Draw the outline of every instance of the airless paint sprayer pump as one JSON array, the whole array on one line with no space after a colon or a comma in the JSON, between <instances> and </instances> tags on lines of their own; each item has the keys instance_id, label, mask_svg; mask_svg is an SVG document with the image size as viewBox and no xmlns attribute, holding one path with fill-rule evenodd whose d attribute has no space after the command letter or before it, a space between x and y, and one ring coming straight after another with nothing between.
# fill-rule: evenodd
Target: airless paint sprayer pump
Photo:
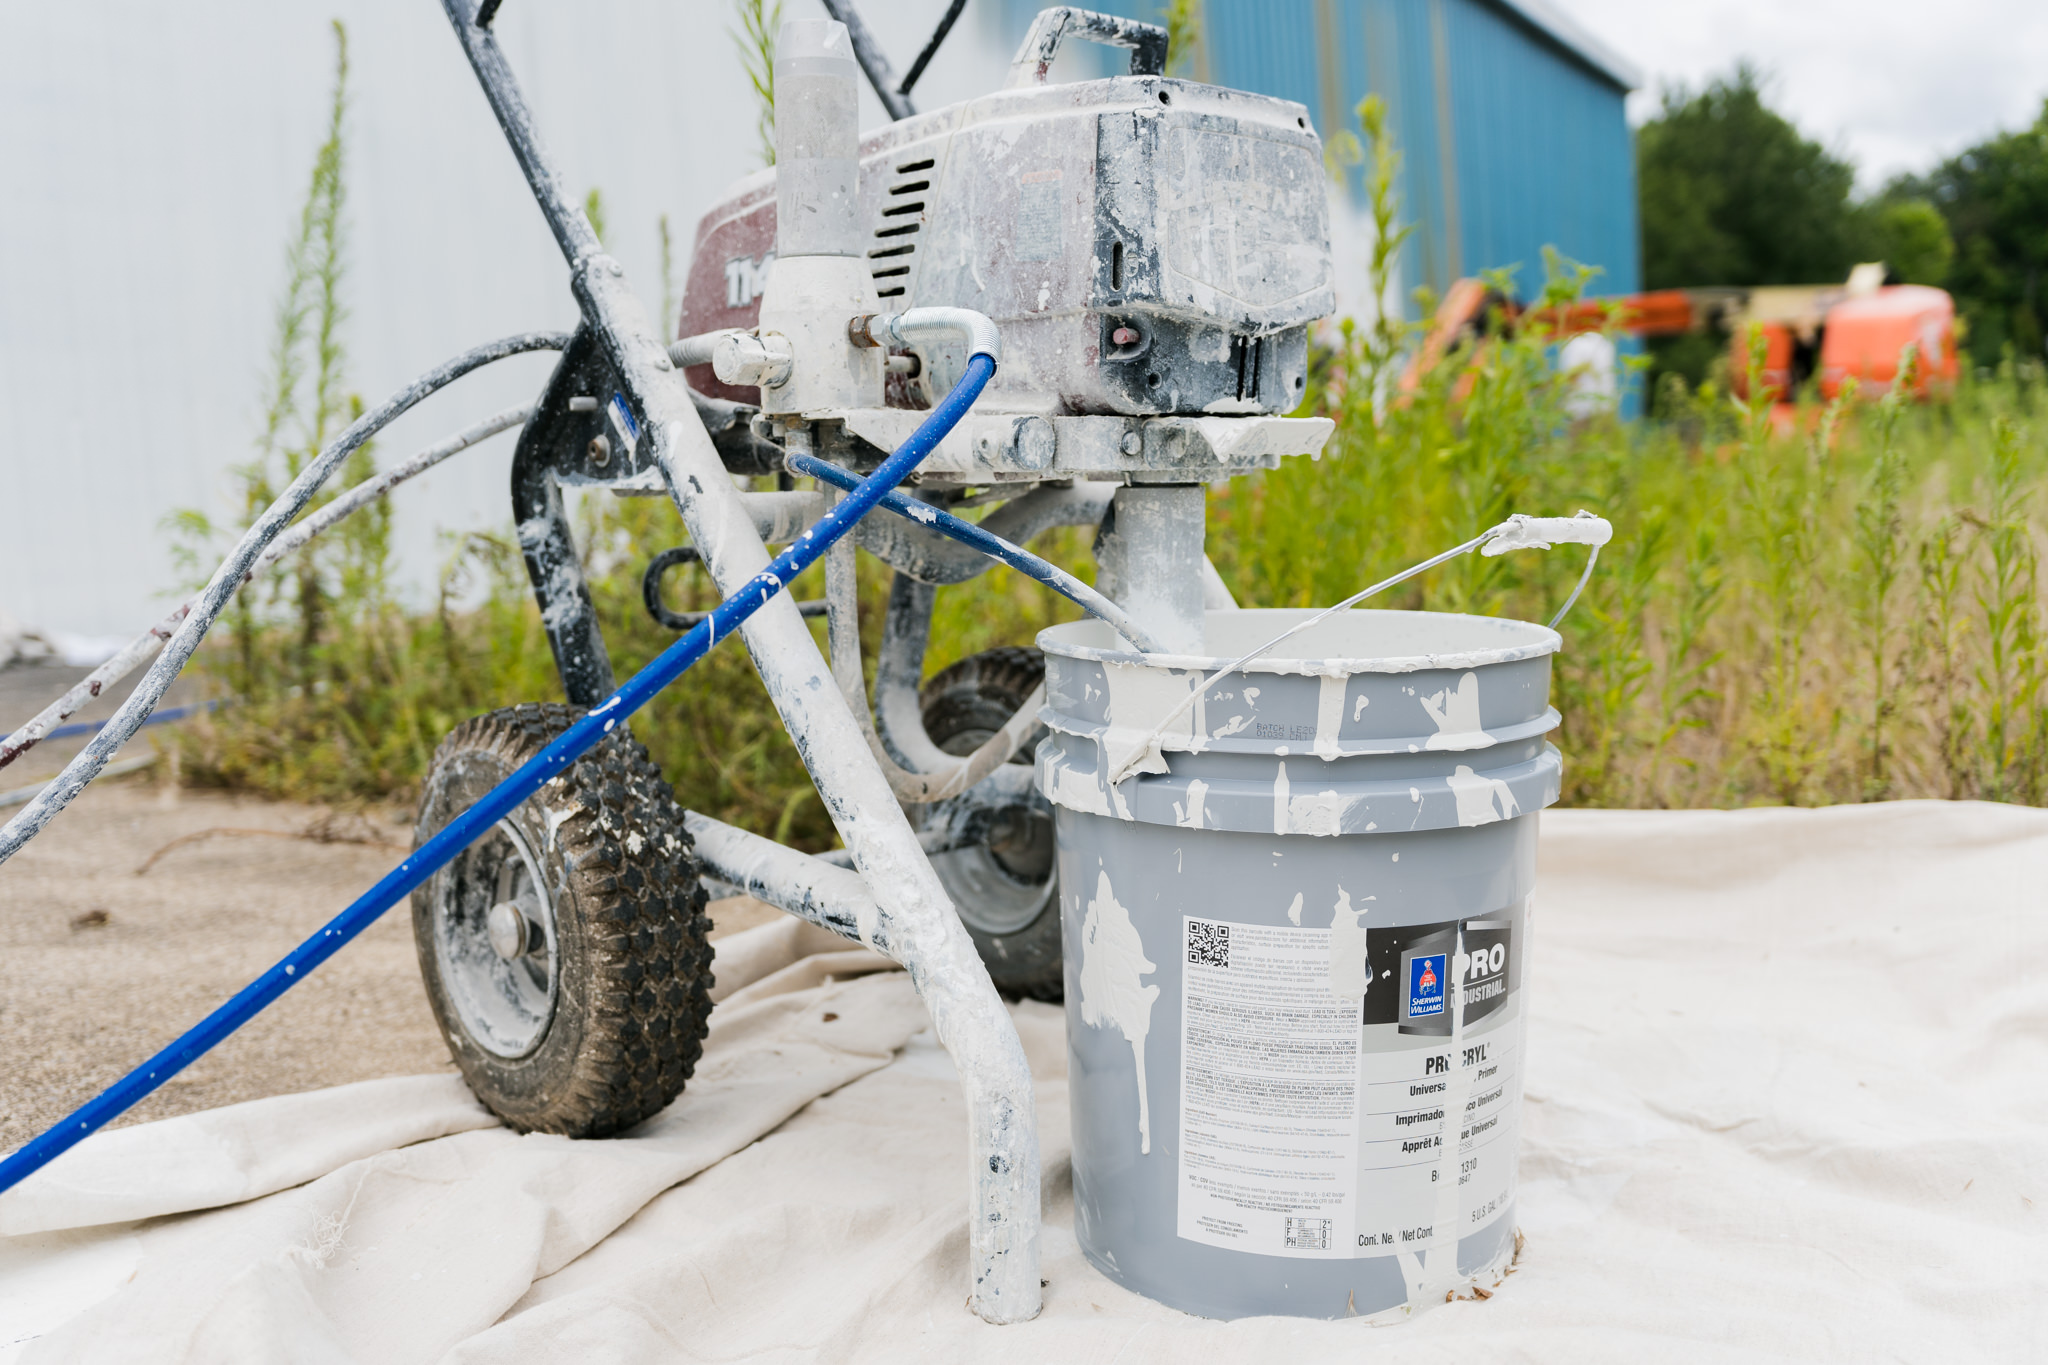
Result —
<instances>
[{"instance_id":1,"label":"airless paint sprayer pump","mask_svg":"<svg viewBox=\"0 0 2048 1365\"><path fill-rule=\"evenodd\" d=\"M1062 6L1039 14L1000 91L920 114L909 93L962 4L900 83L846 0L781 29L775 56L777 165L742 182L699 223L677 340L665 343L561 184L491 28L499 0L442 2L566 262L582 319L574 334L515 337L457 358L359 420L259 519L203 592L96 676L96 688L163 651L102 735L0 832L2 860L55 817L145 719L236 590L283 552L488 432L521 425L512 476L514 523L569 705L508 707L453 730L425 778L415 851L356 903L189 1033L0 1165L2 1192L106 1123L225 1037L407 895L436 1019L477 1097L515 1128L599 1139L681 1102L710 1014L706 895L741 890L902 962L954 1059L969 1104L970 1306L992 1323L1025 1321L1039 1309L1039 1151L1031 1077L1001 994L1066 1001L1077 1237L1104 1275L1202 1316L1402 1314L1504 1272L1510 1256L1537 813L1560 789L1548 687L1554 628L1502 619L1347 608L1455 555L1606 541L1601 519L1516 517L1325 612L1240 610L1204 554L1206 486L1322 451L1333 424L1302 416L1311 326L1335 309L1321 145L1301 105L1167 77L1161 28ZM627 719L730 633L739 632L845 846L835 855L804 854L679 807ZM563 505L564 485L672 500L689 540L648 565L647 609L682 634L652 665L617 685ZM413 403L479 365L527 348L562 352L533 408L479 424L285 530L348 453ZM935 595L1000 563L1052 586L1089 618L924 675ZM893 569L872 696L862 669L856 552ZM1068 38L1128 49L1128 74L1054 87L1046 74ZM1097 527L1093 587L1022 548L1053 525ZM688 617L662 604L662 574L701 561L725 601ZM4 764L79 706L70 693L0 745ZM862 139L856 97L864 73L895 120ZM822 558L826 597L799 604L784 589ZM826 616L829 663L804 620Z\"/></svg>"}]
</instances>

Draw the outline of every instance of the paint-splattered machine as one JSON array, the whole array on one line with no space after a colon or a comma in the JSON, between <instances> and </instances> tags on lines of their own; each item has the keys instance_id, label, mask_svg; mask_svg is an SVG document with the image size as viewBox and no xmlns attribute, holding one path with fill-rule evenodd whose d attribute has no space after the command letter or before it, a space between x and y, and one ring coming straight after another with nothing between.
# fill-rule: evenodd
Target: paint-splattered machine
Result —
<instances>
[{"instance_id":1,"label":"paint-splattered machine","mask_svg":"<svg viewBox=\"0 0 2048 1365\"><path fill-rule=\"evenodd\" d=\"M1203 552L1204 484L1321 449L1331 423L1285 417L1306 389L1307 329L1333 302L1320 148L1299 106L1165 78L1162 29L1066 8L1040 14L1002 92L916 116L844 0L827 0L838 19L785 24L775 51L777 163L703 222L678 341L648 319L584 214L567 199L491 27L500 0L442 3L566 262L582 320L573 334L527 333L463 352L352 422L251 525L201 593L6 741L4 764L96 689L164 649L110 723L0 834L0 863L48 823L137 729L249 575L436 460L524 419L511 474L517 533L569 706L512 706L456 727L425 776L414 852L326 926L175 1042L0 1164L2 1194L202 1056L409 894L426 991L458 1066L481 1101L516 1128L596 1138L629 1129L679 1096L701 1052L712 1001L706 887L737 888L902 962L958 1067L970 1121L972 1307L991 1322L1020 1322L1039 1311L1039 1168L1031 1074L998 991L1056 997L1063 977L1052 824L1028 763L1046 691L1038 652L998 649L922 678L934 592L1003 562L1068 595L1146 659L1171 662L1203 648L1206 612L1234 608ZM846 850L816 858L683 809L623 720L737 630ZM683 635L624 685L616 682L561 496L565 484L671 498L690 537L647 568L647 610ZM423 397L484 363L536 348L563 353L537 403L479 425L362 484L285 532L350 452ZM895 570L872 704L863 678L855 580L856 541ZM1051 88L1044 77L1065 35L1131 48L1130 75ZM1097 527L1095 588L1022 547L1051 525ZM685 560L704 564L724 600L695 620L662 604L662 573ZM862 68L898 120L862 145L856 117ZM784 590L822 557L827 597L799 606ZM829 665L803 618L827 616ZM988 508L977 524L946 509Z\"/></svg>"},{"instance_id":2,"label":"paint-splattered machine","mask_svg":"<svg viewBox=\"0 0 2048 1365\"><path fill-rule=\"evenodd\" d=\"M927 681L924 659L936 589L983 573L996 560L918 523L947 508L983 507L979 528L1018 547L1053 525L1094 526L1102 607L1147 648L1200 654L1206 611L1234 605L1203 550L1206 484L1321 450L1331 423L1285 416L1305 395L1309 325L1334 309L1322 148L1300 105L1167 77L1164 29L1063 7L1039 15L999 92L919 115L847 3L829 20L787 24L776 51L778 164L740 184L698 227L677 342L654 344L609 258L579 261L559 223L586 315L519 442L513 484L521 542L569 702L593 707L614 681L558 490L576 483L675 499L692 539L648 566L647 609L678 629L696 623L662 604L662 573L697 559L729 594L765 561L767 543L796 541L850 477L874 469L959 381L991 321L1002 356L993 384L919 468L912 517L871 517L827 555L827 599L829 666L791 603L770 603L744 629L748 647L848 851L815 859L674 807L643 754L594 779L618 791L617 815L570 838L541 812L509 819L413 897L429 995L465 1074L486 1103L521 1126L593 1135L625 1127L681 1091L708 1011L700 886L737 888L886 950L908 965L960 1070L975 1116L975 1308L995 1321L1036 1312L1036 1157L1028 1074L994 990L1058 999L1063 977L1050 810L1031 777L1045 667L1036 650L1002 649L954 662ZM426 785L424 838L566 723L523 707L469 723L446 742ZM445 0L543 208L560 199L482 11ZM695 437L666 427L644 391L679 369L718 463L682 480L655 448ZM895 570L871 705L860 662L852 538ZM1131 50L1128 75L1058 86L1045 80L1062 40L1079 37ZM863 71L897 121L860 140L856 82ZM774 476L780 491L735 489L737 476Z\"/></svg>"},{"instance_id":3,"label":"paint-splattered machine","mask_svg":"<svg viewBox=\"0 0 2048 1365\"><path fill-rule=\"evenodd\" d=\"M1041 1307L1039 1159L1031 1072L998 992L1054 998L1068 985L1075 1235L1095 1265L1125 1285L1203 1315L1409 1313L1510 1264L1522 997L1538 811L1559 793L1549 656L1612 528L1598 517L1514 517L1320 611L1238 609L1204 553L1205 485L1322 449L1329 421L1287 417L1307 389L1308 327L1334 304L1320 146L1299 106L1166 78L1163 30L1063 7L1039 15L1002 91L918 116L844 0L825 0L835 19L784 25L775 50L776 167L743 184L701 224L677 341L649 319L553 169L491 28L500 0L441 0L566 261L582 319L575 333L526 333L463 352L350 424L252 524L201 594L0 745L0 765L170 637L116 717L0 834L2 863L80 791L138 727L248 575L401 481L489 433L523 423L511 474L518 536L569 706L518 705L457 726L429 766L413 853L321 930L167 1048L0 1163L1 1195L214 1047L408 894L427 993L455 1059L480 1100L516 1128L594 1138L624 1131L677 1099L701 1054L712 1004L707 887L741 890L904 964L958 1070L970 1125L970 1306L992 1323L1027 1320ZM625 720L737 631L846 848L814 857L681 808ZM642 580L648 612L683 634L628 681L616 683L564 507L565 484L672 499L690 542L656 556ZM563 354L537 404L478 424L288 527L351 451L425 395L494 359L540 348ZM1587 544L1586 570L1550 625L1351 607L1454 557ZM935 593L1001 562L1052 587L1095 617L924 675ZM893 569L872 698L862 669L856 548ZM1131 49L1129 75L1052 87L1044 78L1067 35ZM1095 527L1093 587L1023 547L1050 526ZM690 560L705 565L723 600L695 620L663 604L663 572ZM896 121L862 143L856 119L862 70ZM825 598L799 604L785 591L822 558ZM803 618L825 616L830 663Z\"/></svg>"},{"instance_id":4,"label":"paint-splattered machine","mask_svg":"<svg viewBox=\"0 0 2048 1365\"><path fill-rule=\"evenodd\" d=\"M850 478L876 468L999 338L1001 362L990 388L920 466L911 517L871 517L827 555L827 599L831 664L824 663L795 603L773 602L744 627L748 647L848 851L815 859L674 807L643 753L592 779L617 790L615 819L555 830L544 810L509 819L413 897L428 993L464 1072L485 1102L520 1126L596 1136L656 1111L682 1090L708 1008L701 885L734 887L890 952L908 965L960 1070L975 1118L975 1307L994 1321L1036 1312L1037 1163L1028 1074L995 990L1058 999L1063 976L1050 809L1031 778L1045 665L1036 650L1002 649L954 662L926 682L925 653L936 590L984 572L995 559L919 523L948 508L987 507L978 527L1017 547L1054 525L1094 525L1102 610L1145 648L1200 654L1206 611L1234 605L1203 550L1206 484L1321 450L1330 422L1288 417L1307 389L1308 326L1334 309L1323 160L1305 109L1287 102L1166 77L1163 29L1063 7L1039 15L1001 91L918 115L848 4L828 3L837 20L787 24L776 51L778 165L751 178L700 222L676 342L653 344L610 259L573 262L586 317L519 442L513 482L521 543L570 703L596 706L614 682L558 491L567 483L675 498L692 540L648 566L647 609L678 629L696 623L662 604L662 573L696 559L729 594L765 561L767 543L797 541ZM469 723L446 742L426 785L422 837L463 809L565 722L526 707ZM529 178L546 208L553 182L482 13L445 0ZM655 448L695 437L663 426L643 390L679 369L718 463L682 479ZM862 674L852 539L895 570L871 703ZM1046 70L1070 36L1130 49L1129 75L1048 86ZM856 81L863 71L897 121L859 140ZM735 489L736 476L773 476L779 491Z\"/></svg>"}]
</instances>

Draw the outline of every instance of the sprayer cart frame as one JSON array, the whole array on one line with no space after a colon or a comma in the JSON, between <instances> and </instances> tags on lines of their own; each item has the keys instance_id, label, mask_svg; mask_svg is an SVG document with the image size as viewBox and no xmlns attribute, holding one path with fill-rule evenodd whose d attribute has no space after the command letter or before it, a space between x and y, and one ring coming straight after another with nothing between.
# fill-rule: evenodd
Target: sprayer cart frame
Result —
<instances>
[{"instance_id":1,"label":"sprayer cart frame","mask_svg":"<svg viewBox=\"0 0 2048 1365\"><path fill-rule=\"evenodd\" d=\"M1062 980L1050 806L1032 784L1044 664L1035 650L997 650L959 661L922 684L935 591L1004 561L1057 587L1147 650L1200 629L1203 611L1235 606L1201 551L1204 483L1319 450L1332 429L1326 420L1284 418L1306 385L1306 326L1331 308L1321 183L1287 231L1307 247L1308 275L1249 315L1213 298L1171 297L1175 277L1142 224L1115 248L1114 279L1078 281L1084 299L1109 288L1117 317L1077 308L1063 325L1103 330L1112 393L1091 404L1041 362L1069 341L976 297L1003 327L1004 375L919 470L921 490L828 551L824 602L770 601L741 629L764 682L847 847L815 858L680 808L639 744L622 727L413 894L414 924L430 998L462 1071L486 1104L515 1125L591 1137L631 1127L680 1093L700 1048L710 1006L705 887L744 892L887 953L907 965L960 1069L976 1114L975 1310L998 1322L1036 1313L1037 1162L1028 1073L996 988L1057 1000ZM423 789L420 843L612 693L616 682L563 504L564 485L674 498L691 540L649 563L642 590L650 615L677 630L700 623L663 605L662 576L678 563L701 562L727 595L760 569L770 544L799 542L857 476L873 470L963 373L973 327L924 317L954 311L946 280L910 275L901 258L945 235L948 173L972 178L971 111L917 116L849 4L829 5L862 69L900 120L861 147L859 241L807 253L779 228L807 170L785 142L779 176L701 229L678 341L663 345L556 179L490 28L496 5L443 2L569 266L583 316L519 439L510 480L518 538L568 705L512 707L460 726L441 747ZM1121 108L1201 121L1205 99L1282 130L1295 162L1317 168L1320 146L1298 106L1164 79L1164 30L1079 10L1041 13L988 117L1043 116L1055 106L1044 73L1066 35L1130 48L1130 74L1095 83L1085 142ZM894 568L871 713L860 666L852 539ZM1096 526L1102 593L1017 548L1052 525ZM721 264L719 231L739 232L759 293L705 303L697 276ZM840 54L820 49L781 82L777 132L812 115L800 79ZM887 402L859 397L864 366L887 379ZM838 364L856 381L835 393L812 377ZM940 509L1001 502L975 526ZM829 618L830 665L802 621ZM776 491L740 491L739 479L778 475ZM1121 209L1105 184L1098 221ZM1085 173L1108 155L1085 145Z\"/></svg>"}]
</instances>

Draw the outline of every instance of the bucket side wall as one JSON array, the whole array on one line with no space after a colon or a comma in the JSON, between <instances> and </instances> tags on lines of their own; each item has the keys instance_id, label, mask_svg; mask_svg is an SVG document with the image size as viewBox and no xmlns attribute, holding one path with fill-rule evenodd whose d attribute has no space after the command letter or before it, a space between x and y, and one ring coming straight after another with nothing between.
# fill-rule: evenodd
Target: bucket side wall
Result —
<instances>
[{"instance_id":1,"label":"bucket side wall","mask_svg":"<svg viewBox=\"0 0 2048 1365\"><path fill-rule=\"evenodd\" d=\"M1277 1313L1330 1318L1377 1312L1406 1302L1408 1289L1395 1255L1312 1259L1258 1255L1205 1245L1176 1236L1179 1190L1183 960L1183 916L1280 927L1328 928L1347 905L1368 931L1511 913L1521 931L1534 881L1537 819L1533 813L1480 826L1343 838L1188 830L1057 809L1058 871L1065 942L1077 1236L1093 1264L1130 1289L1192 1313L1221 1318ZM1149 1142L1139 1133L1140 1085L1132 1041L1110 1016L1098 981L1085 981L1084 927L1091 903L1107 895L1129 919L1146 970L1137 981L1156 990L1143 1019L1143 1087ZM1458 1268L1471 1274L1504 1263L1511 1250L1515 1214L1512 1207L1458 1244ZM1512 1031L1519 1049L1526 1018L1521 976L1528 946L1523 932L1509 983L1509 1010L1492 1027ZM1519 1113L1519 1080L1506 1112Z\"/></svg>"}]
</instances>

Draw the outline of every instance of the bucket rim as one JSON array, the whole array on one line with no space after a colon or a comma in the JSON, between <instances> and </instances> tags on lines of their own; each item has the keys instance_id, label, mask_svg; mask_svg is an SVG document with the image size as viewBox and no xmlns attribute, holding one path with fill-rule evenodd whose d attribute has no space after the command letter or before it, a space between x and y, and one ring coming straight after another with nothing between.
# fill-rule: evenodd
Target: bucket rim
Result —
<instances>
[{"instance_id":1,"label":"bucket rim","mask_svg":"<svg viewBox=\"0 0 2048 1365\"><path fill-rule=\"evenodd\" d=\"M1354 607L1342 616L1423 617L1503 624L1526 628L1532 636L1524 643L1436 654L1353 657L1294 658L1270 655L1255 659L1231 672L1315 676L1351 676L1361 674L1396 674L1438 670L1465 670L1533 659L1562 651L1562 635L1549 627L1517 618L1461 613ZM1157 653L1094 646L1060 638L1060 633L1103 626L1092 618L1052 626L1040 631L1035 641L1044 654L1102 663L1147 668L1215 672L1232 663L1235 656ZM1316 614L1319 608L1243 608L1206 611L1205 617L1258 615L1282 627Z\"/></svg>"}]
</instances>

